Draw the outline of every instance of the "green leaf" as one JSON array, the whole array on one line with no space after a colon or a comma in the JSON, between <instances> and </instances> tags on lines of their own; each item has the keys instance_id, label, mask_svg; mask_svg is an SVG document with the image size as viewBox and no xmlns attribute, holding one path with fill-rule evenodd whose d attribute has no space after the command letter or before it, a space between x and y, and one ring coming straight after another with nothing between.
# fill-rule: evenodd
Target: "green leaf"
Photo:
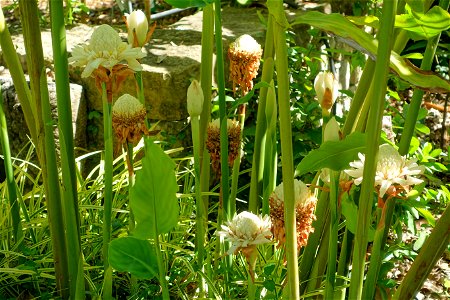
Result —
<instances>
[{"instance_id":1,"label":"green leaf","mask_svg":"<svg viewBox=\"0 0 450 300\"><path fill-rule=\"evenodd\" d=\"M329 168L335 171L340 171L349 167L349 163L358 158L358 152L365 153L365 134L357 132L351 134L341 141L328 141L323 143L320 148L310 152L299 164L296 169L296 176L302 175L308 172L316 171L323 168Z\"/></svg>"},{"instance_id":2,"label":"green leaf","mask_svg":"<svg viewBox=\"0 0 450 300\"><path fill-rule=\"evenodd\" d=\"M199 7L204 7L208 4L212 3L214 1L210 0L165 0L165 2L177 8Z\"/></svg>"},{"instance_id":3,"label":"green leaf","mask_svg":"<svg viewBox=\"0 0 450 300\"><path fill-rule=\"evenodd\" d=\"M130 236L116 239L110 242L108 250L109 262L113 268L120 272L128 272L139 278L146 279L152 279L158 272L157 266L156 251L155 247L148 241L139 239Z\"/></svg>"},{"instance_id":4,"label":"green leaf","mask_svg":"<svg viewBox=\"0 0 450 300\"><path fill-rule=\"evenodd\" d=\"M356 234L357 224L358 208L356 204L345 194L342 198L341 201L341 210L346 219L346 226L349 231L354 234ZM373 241L375 230L370 225L368 232L368 242Z\"/></svg>"},{"instance_id":5,"label":"green leaf","mask_svg":"<svg viewBox=\"0 0 450 300\"><path fill-rule=\"evenodd\" d=\"M421 53L410 53L408 54L402 55L403 58L414 59L423 59L423 54Z\"/></svg>"},{"instance_id":6,"label":"green leaf","mask_svg":"<svg viewBox=\"0 0 450 300\"><path fill-rule=\"evenodd\" d=\"M178 188L174 171L175 165L171 158L157 145L146 139L146 152L145 156L142 160L142 168L136 172L136 180L130 194L130 204L135 218L136 224L135 230L132 232L133 236L144 239L153 238L158 234L166 233L174 227L178 223L179 210L178 201L176 195ZM155 218L158 233L155 233L154 226Z\"/></svg>"},{"instance_id":7,"label":"green leaf","mask_svg":"<svg viewBox=\"0 0 450 300\"><path fill-rule=\"evenodd\" d=\"M416 40L421 39L429 39L446 30L450 29L450 14L439 6L434 6L425 14L417 12L410 10L408 14L397 15L396 19L395 26L415 34L411 37Z\"/></svg>"},{"instance_id":8,"label":"green leaf","mask_svg":"<svg viewBox=\"0 0 450 300\"><path fill-rule=\"evenodd\" d=\"M431 226L435 227L435 221L434 217L432 213L426 209L422 208L416 208L420 215L422 215L427 221Z\"/></svg>"},{"instance_id":9,"label":"green leaf","mask_svg":"<svg viewBox=\"0 0 450 300\"><path fill-rule=\"evenodd\" d=\"M307 24L335 34L339 36L347 43L357 50L362 51L367 54L376 59L378 43L376 39L355 25L343 16L339 14L324 14L319 12L311 11L299 16L291 25L302 24ZM407 60L403 58L397 53L392 50L390 58L390 68L402 79L408 82L412 85L419 88L436 92L446 92L450 90L450 81L435 75L431 72L422 70L416 67Z\"/></svg>"}]
</instances>

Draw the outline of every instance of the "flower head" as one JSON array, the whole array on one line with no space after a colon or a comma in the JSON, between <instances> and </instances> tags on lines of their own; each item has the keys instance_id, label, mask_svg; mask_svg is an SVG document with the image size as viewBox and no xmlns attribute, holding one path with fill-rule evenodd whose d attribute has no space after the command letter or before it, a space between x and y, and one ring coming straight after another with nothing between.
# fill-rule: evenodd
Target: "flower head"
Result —
<instances>
[{"instance_id":1,"label":"flower head","mask_svg":"<svg viewBox=\"0 0 450 300\"><path fill-rule=\"evenodd\" d=\"M190 85L187 91L187 108L188 112L191 117L199 116L201 114L203 107L204 97L202 89L199 82L197 80L193 80Z\"/></svg>"},{"instance_id":2,"label":"flower head","mask_svg":"<svg viewBox=\"0 0 450 300\"><path fill-rule=\"evenodd\" d=\"M236 41L230 44L228 51L228 56L230 60L230 78L233 83L233 90L235 90L237 85L240 88L243 95L247 94L247 92L253 88L253 80L257 75L262 53L262 48L250 35L244 34L236 39Z\"/></svg>"},{"instance_id":3,"label":"flower head","mask_svg":"<svg viewBox=\"0 0 450 300\"><path fill-rule=\"evenodd\" d=\"M232 245L228 251L228 254L232 254L249 247L256 245L270 242L272 234L270 230L271 226L271 222L269 216L258 216L250 212L244 211L234 216L232 220L221 226L223 230L218 231L218 235L223 236L225 240L231 242Z\"/></svg>"},{"instance_id":4,"label":"flower head","mask_svg":"<svg viewBox=\"0 0 450 300\"><path fill-rule=\"evenodd\" d=\"M314 86L317 96L319 102L321 106L324 111L329 111L333 105L337 97L338 92L338 88L337 83L334 77L333 73L326 71L324 72L320 72L316 77L314 82Z\"/></svg>"},{"instance_id":5,"label":"flower head","mask_svg":"<svg viewBox=\"0 0 450 300\"><path fill-rule=\"evenodd\" d=\"M138 99L128 94L124 94L116 100L112 108L112 123L115 134L120 144L128 142L133 143L137 143L141 138L143 134L149 134L145 124L145 118L147 113L145 107L140 103Z\"/></svg>"},{"instance_id":6,"label":"flower head","mask_svg":"<svg viewBox=\"0 0 450 300\"><path fill-rule=\"evenodd\" d=\"M207 132L207 136L206 147L211 157L211 161L212 167L218 176L220 176L220 119L215 119L208 125ZM237 122L227 118L228 149L228 165L232 166L239 153L241 128Z\"/></svg>"},{"instance_id":7,"label":"flower head","mask_svg":"<svg viewBox=\"0 0 450 300\"><path fill-rule=\"evenodd\" d=\"M310 233L314 231L312 223L316 218L314 214L317 199L311 193L306 185L302 181L294 180L295 207L296 219L297 243L298 249L306 245ZM284 204L284 190L283 183L279 184L269 198L270 211L270 215L272 222L272 227L271 229L275 239L276 239L281 247L285 242Z\"/></svg>"},{"instance_id":8,"label":"flower head","mask_svg":"<svg viewBox=\"0 0 450 300\"><path fill-rule=\"evenodd\" d=\"M417 164L417 159L408 159L404 156L402 157L394 147L388 144L379 145L379 150L377 162L377 167L375 177L375 186L379 188L379 196L382 198L391 187L400 187L405 190L408 190L410 186L421 183L424 180L422 180L413 176L422 174L424 170L424 167ZM365 157L363 153L358 153L359 160L350 163L351 169L343 171L354 178L354 182L357 186L362 182L363 176Z\"/></svg>"},{"instance_id":9,"label":"flower head","mask_svg":"<svg viewBox=\"0 0 450 300\"><path fill-rule=\"evenodd\" d=\"M88 77L99 67L103 67L110 71L117 65L124 61L126 61L130 69L135 71L142 70L142 67L138 61L138 59L142 58L146 55L138 48L133 48L128 44L122 41L117 31L110 26L105 24L103 24L96 28L93 33L88 44L79 45L75 46L72 52L72 56L68 60L75 66L85 67L81 75L84 79Z\"/></svg>"},{"instance_id":10,"label":"flower head","mask_svg":"<svg viewBox=\"0 0 450 300\"><path fill-rule=\"evenodd\" d=\"M147 18L145 14L142 10L135 10L129 14L125 14L128 32L128 43L133 47L143 47L147 41L147 36L149 27Z\"/></svg>"}]
</instances>

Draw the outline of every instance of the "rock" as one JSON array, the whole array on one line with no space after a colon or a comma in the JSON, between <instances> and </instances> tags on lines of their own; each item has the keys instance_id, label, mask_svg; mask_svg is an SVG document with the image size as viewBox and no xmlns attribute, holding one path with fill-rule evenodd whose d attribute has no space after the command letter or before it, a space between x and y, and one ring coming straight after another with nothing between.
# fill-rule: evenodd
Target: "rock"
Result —
<instances>
[{"instance_id":1,"label":"rock","mask_svg":"<svg viewBox=\"0 0 450 300\"><path fill-rule=\"evenodd\" d=\"M4 78L0 78L0 83L2 88L3 102L3 108L6 118L11 152L12 156L24 159L26 158L30 140L30 136L19 100L18 100L12 80ZM81 86L76 84L70 84L72 113L72 123L74 131L74 146L80 151L86 148L86 124L87 120L86 111L86 102L84 98L83 90ZM56 100L56 86L54 82L49 82L48 86L50 101L52 112L52 116L56 123L58 118ZM59 152L59 133L55 125L55 138L57 151ZM33 155L32 162L37 163L36 155ZM0 172L4 172L2 168Z\"/></svg>"}]
</instances>

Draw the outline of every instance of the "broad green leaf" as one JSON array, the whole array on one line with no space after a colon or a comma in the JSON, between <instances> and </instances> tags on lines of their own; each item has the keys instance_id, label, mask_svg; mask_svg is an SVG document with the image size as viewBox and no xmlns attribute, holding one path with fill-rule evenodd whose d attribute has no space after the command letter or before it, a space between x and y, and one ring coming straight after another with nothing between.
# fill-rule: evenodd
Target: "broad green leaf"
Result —
<instances>
[{"instance_id":1,"label":"broad green leaf","mask_svg":"<svg viewBox=\"0 0 450 300\"><path fill-rule=\"evenodd\" d=\"M374 58L376 58L378 43L376 39L356 26L340 14L324 14L319 12L311 11L299 16L291 25L302 24L307 24L335 34L341 37L347 43L356 49L364 52ZM416 67L407 60L392 50L390 60L390 67L398 76L412 85L419 88L429 90L435 92L446 92L450 90L450 82L428 71L424 71Z\"/></svg>"},{"instance_id":2,"label":"broad green leaf","mask_svg":"<svg viewBox=\"0 0 450 300\"><path fill-rule=\"evenodd\" d=\"M111 242L108 249L109 262L113 268L120 272L127 272L139 278L146 279L152 279L158 272L155 247L148 241L139 239L130 236L116 239Z\"/></svg>"},{"instance_id":3,"label":"broad green leaf","mask_svg":"<svg viewBox=\"0 0 450 300\"><path fill-rule=\"evenodd\" d=\"M348 194L344 194L341 200L341 209L342 213L345 217L346 221L346 226L348 230L354 234L356 234L357 224L358 208L356 204L346 195ZM368 242L373 241L375 230L370 225L368 232Z\"/></svg>"},{"instance_id":4,"label":"broad green leaf","mask_svg":"<svg viewBox=\"0 0 450 300\"><path fill-rule=\"evenodd\" d=\"M136 176L135 185L131 188L130 202L136 223L135 229L132 233L135 237L144 239L157 237L154 228L154 220L156 219L158 234L166 233L174 227L178 221L179 210L178 201L176 195L178 188L174 171L175 165L171 158L157 145L146 139L146 151L145 156L142 160L142 168L136 172Z\"/></svg>"},{"instance_id":5,"label":"broad green leaf","mask_svg":"<svg viewBox=\"0 0 450 300\"><path fill-rule=\"evenodd\" d=\"M433 6L426 14L414 12L412 9L408 14L397 15L395 22L395 26L414 33L411 37L415 40L422 39L429 39L446 30L450 29L450 14L439 6Z\"/></svg>"},{"instance_id":6,"label":"broad green leaf","mask_svg":"<svg viewBox=\"0 0 450 300\"><path fill-rule=\"evenodd\" d=\"M324 168L328 168L338 172L349 167L349 163L357 159L359 152L364 153L365 151L365 134L357 132L351 134L341 141L328 141L323 143L320 148L310 152L299 164L296 169L296 175L299 176L308 172L315 171Z\"/></svg>"},{"instance_id":7,"label":"broad green leaf","mask_svg":"<svg viewBox=\"0 0 450 300\"><path fill-rule=\"evenodd\" d=\"M408 54L402 55L403 58L412 59L423 59L423 54L421 53L410 53Z\"/></svg>"},{"instance_id":8,"label":"broad green leaf","mask_svg":"<svg viewBox=\"0 0 450 300\"><path fill-rule=\"evenodd\" d=\"M203 7L213 2L212 0L165 0L165 2L177 8L200 7Z\"/></svg>"},{"instance_id":9,"label":"broad green leaf","mask_svg":"<svg viewBox=\"0 0 450 300\"><path fill-rule=\"evenodd\" d=\"M433 214L431 212L424 208L416 208L420 215L422 215L427 221L430 225L434 227L435 225L435 220Z\"/></svg>"}]
</instances>

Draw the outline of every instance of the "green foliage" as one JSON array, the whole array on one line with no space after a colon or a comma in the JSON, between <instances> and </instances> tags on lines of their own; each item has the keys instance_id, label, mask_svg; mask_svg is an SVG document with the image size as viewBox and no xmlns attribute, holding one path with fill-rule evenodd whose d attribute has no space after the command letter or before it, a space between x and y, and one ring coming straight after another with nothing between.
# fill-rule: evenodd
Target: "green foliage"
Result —
<instances>
[{"instance_id":1,"label":"green foliage","mask_svg":"<svg viewBox=\"0 0 450 300\"><path fill-rule=\"evenodd\" d=\"M168 155L167 156L159 146L148 140L146 143L146 151L145 156L142 161L142 169L136 172L136 184L131 188L130 201L131 207L135 216L136 227L132 234L136 237L144 239L149 238L154 238L159 234L166 233L176 225L178 221L179 211L178 201L176 195L178 188L174 171L175 165Z\"/></svg>"},{"instance_id":2,"label":"green foliage","mask_svg":"<svg viewBox=\"0 0 450 300\"><path fill-rule=\"evenodd\" d=\"M179 8L198 7L203 7L214 2L213 0L165 0L165 2L166 2L174 7Z\"/></svg>"},{"instance_id":3,"label":"green foliage","mask_svg":"<svg viewBox=\"0 0 450 300\"><path fill-rule=\"evenodd\" d=\"M158 274L155 248L149 241L136 238L132 236L127 237L121 237L110 242L109 249L109 262L113 268L120 272L128 272L139 278L146 279L150 279Z\"/></svg>"},{"instance_id":4,"label":"green foliage","mask_svg":"<svg viewBox=\"0 0 450 300\"><path fill-rule=\"evenodd\" d=\"M308 172L316 171L324 168L328 168L336 171L340 171L348 168L349 163L357 159L359 153L365 153L365 135L361 133L356 132L351 134L341 141L327 141L322 144L319 149L311 151L299 164L296 169L296 174L300 176Z\"/></svg>"}]
</instances>

